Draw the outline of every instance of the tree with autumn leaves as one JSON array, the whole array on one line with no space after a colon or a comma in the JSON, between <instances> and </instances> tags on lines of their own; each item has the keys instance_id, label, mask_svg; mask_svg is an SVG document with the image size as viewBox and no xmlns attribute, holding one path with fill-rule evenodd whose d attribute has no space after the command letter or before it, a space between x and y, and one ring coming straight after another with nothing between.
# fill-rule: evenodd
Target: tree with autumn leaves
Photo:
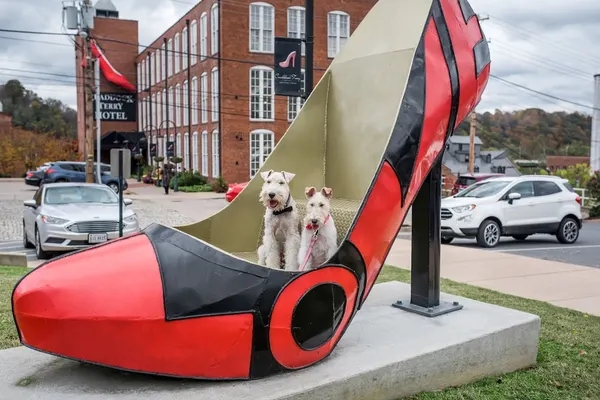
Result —
<instances>
[{"instance_id":1,"label":"tree with autumn leaves","mask_svg":"<svg viewBox=\"0 0 600 400\"><path fill-rule=\"evenodd\" d=\"M0 177L21 177L26 171L35 169L45 162L65 160L71 160L76 158L77 143L71 139L57 137L50 133L38 133L9 126L4 126L0 128Z\"/></svg>"}]
</instances>

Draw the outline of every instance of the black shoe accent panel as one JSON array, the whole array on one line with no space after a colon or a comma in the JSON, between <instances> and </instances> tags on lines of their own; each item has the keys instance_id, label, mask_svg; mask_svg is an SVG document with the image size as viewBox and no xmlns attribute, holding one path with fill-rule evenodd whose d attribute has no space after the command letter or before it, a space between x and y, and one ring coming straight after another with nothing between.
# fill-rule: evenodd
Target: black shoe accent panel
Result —
<instances>
[{"instance_id":1,"label":"black shoe accent panel","mask_svg":"<svg viewBox=\"0 0 600 400\"><path fill-rule=\"evenodd\" d=\"M472 17L476 16L476 14L469 3L468 0L458 0L459 4L464 20L465 24L467 24Z\"/></svg>"},{"instance_id":2,"label":"black shoe accent panel","mask_svg":"<svg viewBox=\"0 0 600 400\"><path fill-rule=\"evenodd\" d=\"M489 47L485 36L482 31L482 38L473 48L476 72L476 77L478 77L486 66L491 63Z\"/></svg>"},{"instance_id":3,"label":"black shoe accent panel","mask_svg":"<svg viewBox=\"0 0 600 400\"><path fill-rule=\"evenodd\" d=\"M360 252L353 243L348 240L344 240L336 253L327 263L329 265L340 265L345 267L354 272L357 277L359 289L357 297L357 306L359 306L366 286L366 267L364 261Z\"/></svg>"}]
</instances>

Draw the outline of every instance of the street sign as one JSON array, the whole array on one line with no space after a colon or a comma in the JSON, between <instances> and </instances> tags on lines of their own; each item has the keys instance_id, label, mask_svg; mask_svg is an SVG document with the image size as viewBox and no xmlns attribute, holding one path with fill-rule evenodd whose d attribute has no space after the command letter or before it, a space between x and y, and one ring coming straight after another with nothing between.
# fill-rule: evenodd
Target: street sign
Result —
<instances>
[{"instance_id":1,"label":"street sign","mask_svg":"<svg viewBox=\"0 0 600 400\"><path fill-rule=\"evenodd\" d=\"M169 141L167 142L167 146L166 153L168 158L176 156L175 155L175 144L173 141Z\"/></svg>"},{"instance_id":2,"label":"street sign","mask_svg":"<svg viewBox=\"0 0 600 400\"><path fill-rule=\"evenodd\" d=\"M131 151L128 149L111 149L110 154L111 176L118 178L119 176L119 152L123 152L123 169L122 176L126 178L131 176Z\"/></svg>"},{"instance_id":3,"label":"street sign","mask_svg":"<svg viewBox=\"0 0 600 400\"><path fill-rule=\"evenodd\" d=\"M303 96L302 59L302 55L301 51L302 43L301 39L277 37L275 39L274 63L275 85L275 94L277 95L298 97Z\"/></svg>"}]
</instances>

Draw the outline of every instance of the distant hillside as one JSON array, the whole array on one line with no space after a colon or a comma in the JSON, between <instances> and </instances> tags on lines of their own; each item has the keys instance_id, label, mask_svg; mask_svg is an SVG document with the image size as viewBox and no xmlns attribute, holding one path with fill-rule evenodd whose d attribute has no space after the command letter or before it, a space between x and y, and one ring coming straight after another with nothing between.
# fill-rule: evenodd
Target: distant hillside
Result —
<instances>
[{"instance_id":1,"label":"distant hillside","mask_svg":"<svg viewBox=\"0 0 600 400\"><path fill-rule=\"evenodd\" d=\"M497 110L493 113L477 114L478 127L477 134L484 143L484 148L510 148L509 154L510 158L539 159L545 159L546 155L590 156L591 116L579 113L554 112L550 113L540 109L532 108L513 112L504 112ZM468 119L460 125L455 134L460 135L469 135L469 121Z\"/></svg>"},{"instance_id":2,"label":"distant hillside","mask_svg":"<svg viewBox=\"0 0 600 400\"><path fill-rule=\"evenodd\" d=\"M0 101L3 106L3 112L11 114L14 127L34 132L50 134L58 138L76 138L77 126L77 111L65 105L61 101L51 98L43 99L34 92L25 88L18 80L9 80L4 85L0 85Z\"/></svg>"}]
</instances>

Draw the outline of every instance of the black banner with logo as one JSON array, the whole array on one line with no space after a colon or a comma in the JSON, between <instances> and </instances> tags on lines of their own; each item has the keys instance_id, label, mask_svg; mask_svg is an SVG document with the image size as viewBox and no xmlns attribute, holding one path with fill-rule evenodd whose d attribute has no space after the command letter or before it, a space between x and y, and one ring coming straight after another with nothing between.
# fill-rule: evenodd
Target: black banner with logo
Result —
<instances>
[{"instance_id":1,"label":"black banner with logo","mask_svg":"<svg viewBox=\"0 0 600 400\"><path fill-rule=\"evenodd\" d=\"M150 156L152 157L156 157L157 155L157 145L156 143L152 143L150 146Z\"/></svg>"},{"instance_id":2,"label":"black banner with logo","mask_svg":"<svg viewBox=\"0 0 600 400\"><path fill-rule=\"evenodd\" d=\"M100 93L101 121L137 122L137 97L136 93ZM96 103L94 100L94 121L96 118Z\"/></svg>"},{"instance_id":3,"label":"black banner with logo","mask_svg":"<svg viewBox=\"0 0 600 400\"><path fill-rule=\"evenodd\" d=\"M171 141L168 141L167 143L167 147L166 151L167 157L174 157L175 155L175 142Z\"/></svg>"},{"instance_id":4,"label":"black banner with logo","mask_svg":"<svg viewBox=\"0 0 600 400\"><path fill-rule=\"evenodd\" d=\"M275 37L274 66L275 94L277 95L298 97L303 95L302 60L301 51L302 43L302 39Z\"/></svg>"}]
</instances>

